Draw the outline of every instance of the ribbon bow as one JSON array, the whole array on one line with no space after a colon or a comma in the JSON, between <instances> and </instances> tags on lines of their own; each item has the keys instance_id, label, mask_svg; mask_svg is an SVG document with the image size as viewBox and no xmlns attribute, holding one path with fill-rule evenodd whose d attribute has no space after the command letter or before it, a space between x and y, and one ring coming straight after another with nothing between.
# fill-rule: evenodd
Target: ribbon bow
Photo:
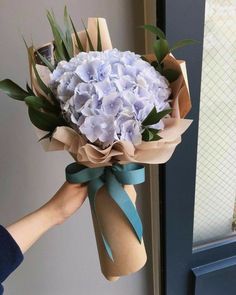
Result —
<instances>
[{"instance_id":1,"label":"ribbon bow","mask_svg":"<svg viewBox=\"0 0 236 295\"><path fill-rule=\"evenodd\" d=\"M119 207L129 222L140 243L142 242L143 232L142 223L135 206L122 186L126 184L131 184L133 185L143 183L145 180L145 171L144 166L137 164L125 164L127 165L114 164L111 166L105 167L89 168L74 162L66 167L66 179L69 183L80 184L88 183L88 195L91 207L98 222L95 207L96 195L101 187L105 186L110 196ZM101 229L100 230L105 248L111 260L113 261L113 257L111 248Z\"/></svg>"}]
</instances>

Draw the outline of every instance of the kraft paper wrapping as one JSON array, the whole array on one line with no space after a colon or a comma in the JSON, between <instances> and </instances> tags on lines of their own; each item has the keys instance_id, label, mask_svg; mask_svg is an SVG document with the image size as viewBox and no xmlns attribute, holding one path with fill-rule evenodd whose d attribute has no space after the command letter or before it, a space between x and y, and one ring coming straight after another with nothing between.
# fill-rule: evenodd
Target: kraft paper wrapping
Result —
<instances>
[{"instance_id":1,"label":"kraft paper wrapping","mask_svg":"<svg viewBox=\"0 0 236 295\"><path fill-rule=\"evenodd\" d=\"M46 151L67 150L75 160L84 165L90 167L108 166L118 162L122 164L133 162L155 164L165 163L169 160L176 147L181 141L181 136L193 121L184 119L191 107L191 103L188 89L188 85L185 62L176 60L173 56L169 55L165 59L164 64L165 68L174 68L179 72L179 76L176 82L170 84L172 91L171 95L173 112L171 118L167 118L163 119L165 128L160 132L161 140L152 142L142 142L139 146L134 146L131 142L117 141L104 150L89 143L79 134L69 127L57 127L54 133L51 140L47 139L40 141ZM111 281L117 280L121 276L130 274L137 271L144 266L147 258L144 243L140 244L127 220L119 209L109 196L104 186L98 193L96 200L96 211L101 228L111 246L114 262L111 261L107 254L103 244L96 220L93 216L94 227L95 231L100 262L102 272L107 279ZM110 38L109 33L105 19L99 18L100 30L102 38L102 46L103 50L112 48L112 44ZM96 46L97 38L97 18L89 18L87 29L91 37L93 45ZM30 70L32 86L35 92L45 96L39 86L30 63ZM37 69L46 85L49 81L49 70L45 67L41 65L37 65ZM128 185L124 187L134 204L136 199L136 192L132 185ZM79 32L84 48L88 48L85 32ZM39 138L44 136L46 133L38 129L36 131ZM150 61L155 60L155 55L147 55L146 58Z\"/></svg>"},{"instance_id":2,"label":"kraft paper wrapping","mask_svg":"<svg viewBox=\"0 0 236 295\"><path fill-rule=\"evenodd\" d=\"M104 186L98 193L96 199L96 212L101 228L111 247L113 254L114 262L111 261L106 252L97 223L96 218L93 217L96 238L102 273L108 280L113 281L117 280L121 276L128 275L137 271L145 265L147 258L144 242L140 244L131 227L126 218L124 218L123 213L109 196ZM133 185L127 185L123 187L134 204L136 200L136 193Z\"/></svg>"}]
</instances>

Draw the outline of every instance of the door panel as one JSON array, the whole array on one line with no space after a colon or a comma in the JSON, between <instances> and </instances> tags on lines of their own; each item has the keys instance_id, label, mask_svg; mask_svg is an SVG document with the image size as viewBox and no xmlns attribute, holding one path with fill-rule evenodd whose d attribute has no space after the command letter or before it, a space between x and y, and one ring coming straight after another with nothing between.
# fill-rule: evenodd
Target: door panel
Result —
<instances>
[{"instance_id":1,"label":"door panel","mask_svg":"<svg viewBox=\"0 0 236 295\"><path fill-rule=\"evenodd\" d=\"M235 21L235 11L232 7L232 0L203 0L193 1L181 0L177 1L165 0L158 7L164 7L164 17L159 18L159 23L165 31L170 44L178 39L191 38L198 40L200 44L184 48L175 53L176 57L186 60L193 107L188 117L194 120L192 125L183 137L183 141L170 161L160 167L161 199L162 259L162 295L230 295L236 293L235 286L232 281L236 276L235 260L236 250L235 236L231 235L235 197L235 137L233 133L236 129L235 88L232 84L235 77L235 59L232 55L235 50L231 50L235 45L235 35L233 25ZM200 100L201 105L200 122L199 117ZM195 212L195 231L193 230Z\"/></svg>"},{"instance_id":2,"label":"door panel","mask_svg":"<svg viewBox=\"0 0 236 295\"><path fill-rule=\"evenodd\" d=\"M235 294L236 292L235 278L236 268L236 256L229 258L198 267L197 267L192 270L195 278L195 284L194 288L195 290L194 295L210 295Z\"/></svg>"}]
</instances>

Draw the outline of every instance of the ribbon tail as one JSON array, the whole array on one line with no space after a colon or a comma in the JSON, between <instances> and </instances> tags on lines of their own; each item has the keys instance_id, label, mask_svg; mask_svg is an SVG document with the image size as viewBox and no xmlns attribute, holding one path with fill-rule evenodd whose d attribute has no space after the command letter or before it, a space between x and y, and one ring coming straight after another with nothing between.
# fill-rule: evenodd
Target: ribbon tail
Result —
<instances>
[{"instance_id":1,"label":"ribbon tail","mask_svg":"<svg viewBox=\"0 0 236 295\"><path fill-rule=\"evenodd\" d=\"M128 220L132 227L140 243L142 242L143 234L143 230L142 223L135 206L132 201L131 201L129 196L123 188L119 181L116 178L110 171L107 173L106 182L106 186L109 193L112 198L115 202L120 208Z\"/></svg>"},{"instance_id":2,"label":"ribbon tail","mask_svg":"<svg viewBox=\"0 0 236 295\"><path fill-rule=\"evenodd\" d=\"M88 186L88 195L90 203L90 205L96 219L98 226L102 239L104 246L108 255L110 259L114 262L112 251L110 246L102 231L102 229L98 218L96 212L95 204L96 200L96 196L97 192L101 189L104 184L104 182L99 178L97 178L90 182Z\"/></svg>"},{"instance_id":3,"label":"ribbon tail","mask_svg":"<svg viewBox=\"0 0 236 295\"><path fill-rule=\"evenodd\" d=\"M109 244L102 233L101 231L101 234L104 246L108 255L110 259L114 262L114 260L111 248Z\"/></svg>"}]
</instances>

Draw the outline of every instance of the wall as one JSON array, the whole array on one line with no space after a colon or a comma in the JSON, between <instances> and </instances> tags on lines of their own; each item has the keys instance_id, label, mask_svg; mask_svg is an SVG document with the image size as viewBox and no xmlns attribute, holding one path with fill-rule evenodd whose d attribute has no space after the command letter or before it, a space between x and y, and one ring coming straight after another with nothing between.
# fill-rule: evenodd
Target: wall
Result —
<instances>
[{"instance_id":1,"label":"wall","mask_svg":"<svg viewBox=\"0 0 236 295\"><path fill-rule=\"evenodd\" d=\"M66 223L52 230L47 234L26 254L24 263L5 283L6 295L22 294L47 295L81 294L86 295L94 294L101 295L115 294L142 295L152 295L151 269L150 236L148 187L139 186L140 197L138 206L144 219L147 247L149 254L149 263L143 270L133 275L123 278L115 283L108 283L101 275L88 202L84 205L82 209ZM39 45L51 40L50 30L45 15L45 9L53 8L57 16L62 16L64 4L66 4L76 24L81 28L80 20L81 16L85 21L88 16L101 16L107 18L114 46L122 50L129 49L142 51L144 47L142 32L135 27L142 24L142 1L127 0L73 1L59 1L47 0L35 1L23 0L19 1L7 0L0 0L0 79L7 77L24 86L27 78L27 57L21 34L30 42L32 36L35 46ZM64 167L71 162L70 156L63 152L45 153L37 142L36 136L27 116L27 110L23 104L9 99L4 95L0 94L0 187L1 191L0 216L0 223L7 225L40 206L47 201L64 181Z\"/></svg>"}]
</instances>

